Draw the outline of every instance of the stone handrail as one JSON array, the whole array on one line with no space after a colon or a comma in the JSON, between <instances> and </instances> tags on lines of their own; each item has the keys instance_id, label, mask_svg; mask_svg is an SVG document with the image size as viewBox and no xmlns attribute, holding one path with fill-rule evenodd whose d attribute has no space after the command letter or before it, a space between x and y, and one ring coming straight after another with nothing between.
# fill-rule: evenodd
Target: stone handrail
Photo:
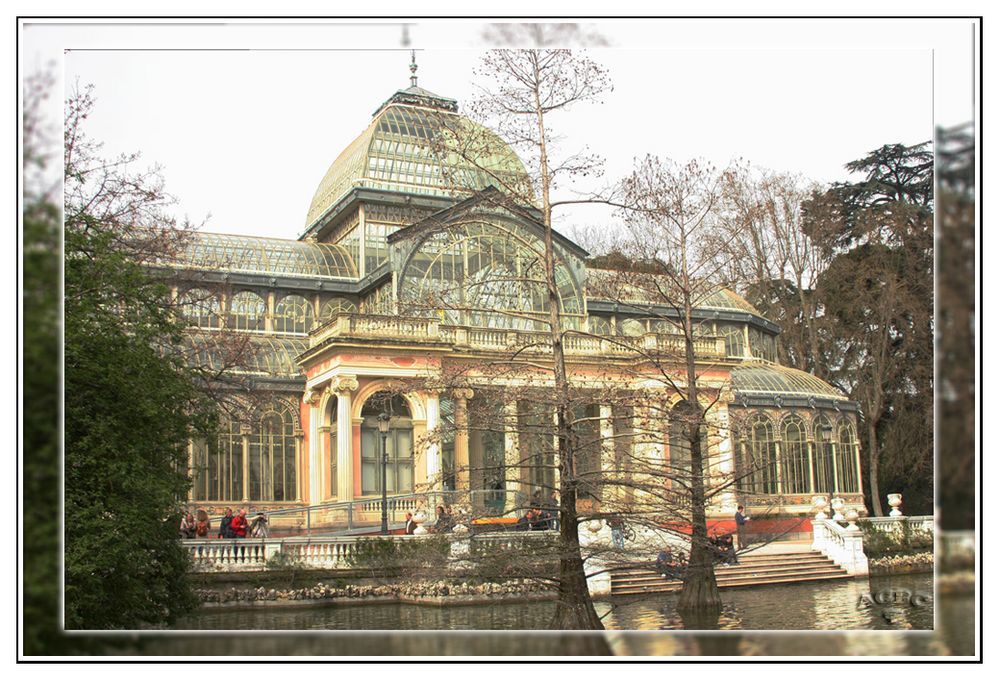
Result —
<instances>
[{"instance_id":1,"label":"stone handrail","mask_svg":"<svg viewBox=\"0 0 1000 681\"><path fill-rule=\"evenodd\" d=\"M813 550L819 551L828 557L836 564L852 575L857 576L867 575L869 571L868 560L863 550L863 533L858 527L842 527L838 522L828 519L813 519L813 526L814 538L812 546Z\"/></svg>"},{"instance_id":2,"label":"stone handrail","mask_svg":"<svg viewBox=\"0 0 1000 681\"><path fill-rule=\"evenodd\" d=\"M922 531L933 531L934 527L934 516L899 516L897 517L874 517L862 519L876 530L891 530L900 526L901 522L907 524L911 530Z\"/></svg>"},{"instance_id":3,"label":"stone handrail","mask_svg":"<svg viewBox=\"0 0 1000 681\"><path fill-rule=\"evenodd\" d=\"M351 558L357 551L359 543L379 539L400 542L420 541L431 535L357 536L321 538L296 537L290 538L199 540L182 540L181 544L188 550L194 572L237 572L262 571L291 567L311 569L327 569L342 570L351 569ZM558 534L553 531L517 531L513 532L492 532L476 535L454 533L450 535L454 554L470 555L493 554L522 548L528 542L551 541Z\"/></svg>"},{"instance_id":4,"label":"stone handrail","mask_svg":"<svg viewBox=\"0 0 1000 681\"><path fill-rule=\"evenodd\" d=\"M441 324L437 318L419 318L389 315L375 315L356 313L342 313L310 333L310 345L314 347L333 337L381 338L446 343L461 347L488 350L510 350L526 348L534 352L551 352L550 340L547 334L541 332ZM684 350L684 337L679 334L648 333L634 337L611 336L601 337L568 332L564 336L564 350L571 355L598 355L631 356L638 354L682 354ZM701 337L694 340L694 350L698 357L722 358L726 356L724 339L720 337Z\"/></svg>"}]
</instances>

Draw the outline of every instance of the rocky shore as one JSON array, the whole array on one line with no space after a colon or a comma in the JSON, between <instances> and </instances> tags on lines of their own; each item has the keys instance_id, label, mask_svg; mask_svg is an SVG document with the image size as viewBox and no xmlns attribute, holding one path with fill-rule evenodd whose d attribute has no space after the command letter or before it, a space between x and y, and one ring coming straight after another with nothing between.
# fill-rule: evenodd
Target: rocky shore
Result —
<instances>
[{"instance_id":1,"label":"rocky shore","mask_svg":"<svg viewBox=\"0 0 1000 681\"><path fill-rule=\"evenodd\" d=\"M869 559L869 569L872 575L904 574L923 572L929 572L934 570L934 556L929 552L887 556Z\"/></svg>"},{"instance_id":2,"label":"rocky shore","mask_svg":"<svg viewBox=\"0 0 1000 681\"><path fill-rule=\"evenodd\" d=\"M320 582L314 585L300 588L232 587L225 589L197 589L196 593L205 607L300 606L323 604L357 603L416 603L434 605L492 603L498 601L526 601L545 600L554 596L554 591L546 585L533 580L515 579L499 583L439 580L435 581L414 581L399 583L351 584L336 585Z\"/></svg>"}]
</instances>

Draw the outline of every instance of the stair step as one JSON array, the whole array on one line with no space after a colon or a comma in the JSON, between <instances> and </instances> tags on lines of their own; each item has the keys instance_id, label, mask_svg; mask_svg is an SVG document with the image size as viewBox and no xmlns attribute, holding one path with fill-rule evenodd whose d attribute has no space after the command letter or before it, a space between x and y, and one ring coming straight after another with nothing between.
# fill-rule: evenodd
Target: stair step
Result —
<instances>
[{"instance_id":1,"label":"stair step","mask_svg":"<svg viewBox=\"0 0 1000 681\"><path fill-rule=\"evenodd\" d=\"M717 583L721 585L739 581L752 580L762 583L766 583L772 580L782 579L788 577L805 577L823 575L842 575L847 573L839 567L826 568L798 571L791 570L773 573L745 573L725 575L717 575ZM679 582L679 580L667 580L657 575L652 575L648 577L636 578L624 580L612 580L612 589L616 586L623 588L646 586L674 582Z\"/></svg>"},{"instance_id":2,"label":"stair step","mask_svg":"<svg viewBox=\"0 0 1000 681\"><path fill-rule=\"evenodd\" d=\"M764 573L794 569L812 569L830 567L836 567L835 563L829 560L796 563L776 564L740 564L733 566L715 566L716 576L748 572ZM630 568L612 572L612 578L624 578L654 576L659 575L654 569L638 569Z\"/></svg>"},{"instance_id":3,"label":"stair step","mask_svg":"<svg viewBox=\"0 0 1000 681\"><path fill-rule=\"evenodd\" d=\"M791 576L778 579L756 580L752 579L736 580L729 582L719 582L719 588L736 588L746 586L764 586L774 584L780 584L801 582L822 581L836 579L845 579L851 576L842 570L840 573L834 574L807 576ZM678 591L681 587L681 582L674 581L648 587L612 589L612 596L643 595L654 593L667 593Z\"/></svg>"}]
</instances>

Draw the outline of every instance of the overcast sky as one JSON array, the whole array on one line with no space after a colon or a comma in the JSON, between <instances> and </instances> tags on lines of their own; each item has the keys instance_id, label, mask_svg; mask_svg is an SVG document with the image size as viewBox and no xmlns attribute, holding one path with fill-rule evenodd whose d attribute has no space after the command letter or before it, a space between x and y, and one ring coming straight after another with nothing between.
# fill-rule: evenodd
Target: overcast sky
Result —
<instances>
[{"instance_id":1,"label":"overcast sky","mask_svg":"<svg viewBox=\"0 0 1000 681\"><path fill-rule=\"evenodd\" d=\"M734 21L616 23L598 27L611 46L589 49L590 56L608 69L614 88L599 105L582 105L554 120L567 152L587 147L606 159L606 179L627 174L635 158L650 153L682 161L699 155L721 166L736 158L826 182L845 179L844 164L887 142L912 144L931 139L934 123L955 124L972 118L971 23ZM178 197L182 212L212 231L294 238L300 234L315 188L337 154L366 127L379 103L409 83L409 51L399 47L403 33L397 25L178 25L33 26L26 30L26 49L42 54L66 47L64 88L93 83L98 106L87 127L110 153L141 151L146 162L163 164L168 190ZM408 35L418 52L420 86L465 102L475 90L472 69L481 56L481 25L462 22L411 25ZM613 224L613 216L594 209L565 214L559 226Z\"/></svg>"}]
</instances>

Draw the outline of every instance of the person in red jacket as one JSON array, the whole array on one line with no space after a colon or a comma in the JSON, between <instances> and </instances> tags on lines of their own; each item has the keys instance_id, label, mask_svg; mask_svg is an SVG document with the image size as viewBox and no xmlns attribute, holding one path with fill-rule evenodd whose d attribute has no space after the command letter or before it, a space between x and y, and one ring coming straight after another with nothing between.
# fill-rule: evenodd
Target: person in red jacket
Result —
<instances>
[{"instance_id":1,"label":"person in red jacket","mask_svg":"<svg viewBox=\"0 0 1000 681\"><path fill-rule=\"evenodd\" d=\"M231 524L234 537L239 539L247 537L248 523L246 516L246 509L241 509L238 515L233 518Z\"/></svg>"}]
</instances>

